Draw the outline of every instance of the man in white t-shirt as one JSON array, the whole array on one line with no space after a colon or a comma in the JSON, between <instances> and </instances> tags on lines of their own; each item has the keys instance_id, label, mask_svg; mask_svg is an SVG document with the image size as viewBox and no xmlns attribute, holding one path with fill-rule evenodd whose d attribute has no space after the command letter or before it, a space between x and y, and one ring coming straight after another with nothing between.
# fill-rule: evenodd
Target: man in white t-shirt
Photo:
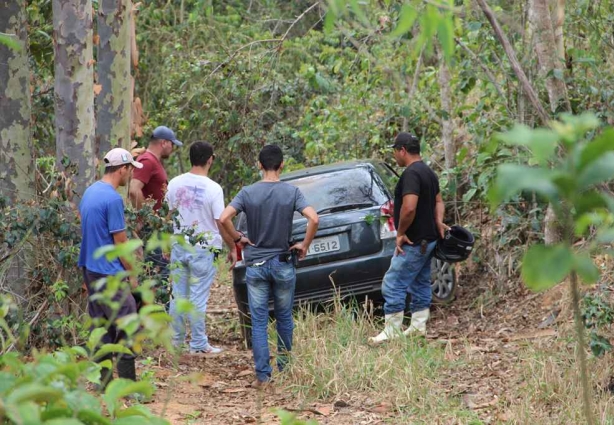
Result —
<instances>
[{"instance_id":1,"label":"man in white t-shirt","mask_svg":"<svg viewBox=\"0 0 614 425\"><path fill-rule=\"evenodd\" d=\"M189 317L191 329L190 354L217 354L223 350L208 343L205 325L205 314L211 287L217 272L214 262L221 251L224 240L230 249L228 260L233 268L237 259L234 242L223 229L218 220L225 206L222 187L208 177L209 170L215 157L212 146L207 142L197 141L190 146L190 160L192 168L189 172L174 178L169 182L165 198L170 208L179 211L178 221L175 225L175 234L184 234L186 239L193 249L174 243L171 254L171 263L172 297L170 307L170 314L173 319L173 343L177 348L185 343L185 316L177 311L177 300L181 298L188 299L195 306L195 311Z\"/></svg>"}]
</instances>

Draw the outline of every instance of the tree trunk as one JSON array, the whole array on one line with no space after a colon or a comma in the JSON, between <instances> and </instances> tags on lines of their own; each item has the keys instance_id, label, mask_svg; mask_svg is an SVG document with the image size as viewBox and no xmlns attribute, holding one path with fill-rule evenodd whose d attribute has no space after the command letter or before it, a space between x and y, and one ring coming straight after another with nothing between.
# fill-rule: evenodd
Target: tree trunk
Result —
<instances>
[{"instance_id":1,"label":"tree trunk","mask_svg":"<svg viewBox=\"0 0 614 425\"><path fill-rule=\"evenodd\" d=\"M14 40L19 47L14 49L0 42L0 194L14 199L32 199L34 183L32 162L33 158L31 145L30 128L31 108L26 17L25 8L26 4L25 0L0 0L0 32Z\"/></svg>"},{"instance_id":2,"label":"tree trunk","mask_svg":"<svg viewBox=\"0 0 614 425\"><path fill-rule=\"evenodd\" d=\"M511 66L523 89L539 117L540 121L545 124L551 119L541 103L537 93L529 81L517 58L516 54L509 40L501 28L492 10L485 0L476 0L492 27L497 38L503 47L510 62Z\"/></svg>"},{"instance_id":3,"label":"tree trunk","mask_svg":"<svg viewBox=\"0 0 614 425\"><path fill-rule=\"evenodd\" d=\"M439 74L440 94L441 108L445 115L442 119L442 142L444 146L444 151L445 165L447 169L455 168L456 163L456 147L454 143L453 132L452 107L452 98L450 81L451 79L449 70L445 58L441 49L438 49L440 65Z\"/></svg>"},{"instance_id":4,"label":"tree trunk","mask_svg":"<svg viewBox=\"0 0 614 425\"><path fill-rule=\"evenodd\" d=\"M571 111L566 85L563 76L563 62L560 60L550 12L548 5L548 0L532 0L530 5L529 18L533 31L535 39L535 50L537 55L541 76L545 78L546 87L552 112L565 111ZM562 27L561 29L561 42L562 40Z\"/></svg>"},{"instance_id":5,"label":"tree trunk","mask_svg":"<svg viewBox=\"0 0 614 425\"><path fill-rule=\"evenodd\" d=\"M130 150L131 101L132 95L130 53L131 46L130 31L131 22L130 17L132 5L130 0L101 0L99 4L98 23L99 46L98 51L98 81L100 85L100 91L96 98L96 113L97 118L96 137L97 157L101 156L113 147L121 147Z\"/></svg>"},{"instance_id":6,"label":"tree trunk","mask_svg":"<svg viewBox=\"0 0 614 425\"><path fill-rule=\"evenodd\" d=\"M564 34L563 30L565 17L565 0L556 0L556 4L554 9L553 18L553 28L556 46L557 54L559 62L559 66L562 67L565 62L565 53Z\"/></svg>"},{"instance_id":7,"label":"tree trunk","mask_svg":"<svg viewBox=\"0 0 614 425\"><path fill-rule=\"evenodd\" d=\"M85 189L96 177L94 145L95 128L94 107L92 13L92 0L52 0L53 14L55 61L55 109L56 153L59 168L73 173L74 189L79 199ZM66 157L70 162L62 161Z\"/></svg>"}]
</instances>

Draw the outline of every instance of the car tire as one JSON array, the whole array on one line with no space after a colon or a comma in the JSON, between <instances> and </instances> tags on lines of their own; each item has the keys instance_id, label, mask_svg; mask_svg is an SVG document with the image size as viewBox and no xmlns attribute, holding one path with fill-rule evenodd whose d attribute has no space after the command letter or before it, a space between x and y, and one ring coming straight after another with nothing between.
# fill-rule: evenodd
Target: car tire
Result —
<instances>
[{"instance_id":1,"label":"car tire","mask_svg":"<svg viewBox=\"0 0 614 425\"><path fill-rule=\"evenodd\" d=\"M443 261L433 257L431 264L431 275L432 301L436 304L446 304L451 302L455 299L456 285L456 277L454 265Z\"/></svg>"},{"instance_id":2,"label":"car tire","mask_svg":"<svg viewBox=\"0 0 614 425\"><path fill-rule=\"evenodd\" d=\"M248 313L243 312L239 310L239 323L241 335L242 336L245 348L249 350L252 348L251 318Z\"/></svg>"}]
</instances>

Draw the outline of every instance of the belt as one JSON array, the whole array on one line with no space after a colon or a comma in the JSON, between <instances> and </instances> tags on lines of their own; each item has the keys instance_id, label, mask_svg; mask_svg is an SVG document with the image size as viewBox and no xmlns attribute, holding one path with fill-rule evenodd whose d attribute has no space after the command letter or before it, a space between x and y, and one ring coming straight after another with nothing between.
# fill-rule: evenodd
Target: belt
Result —
<instances>
[{"instance_id":1,"label":"belt","mask_svg":"<svg viewBox=\"0 0 614 425\"><path fill-rule=\"evenodd\" d=\"M295 263L294 262L295 255L291 252L286 252L284 253L278 254L277 256L272 258L277 258L279 262L291 263ZM265 265L268 260L258 262L254 262L248 265L248 266L255 267L259 267Z\"/></svg>"}]
</instances>

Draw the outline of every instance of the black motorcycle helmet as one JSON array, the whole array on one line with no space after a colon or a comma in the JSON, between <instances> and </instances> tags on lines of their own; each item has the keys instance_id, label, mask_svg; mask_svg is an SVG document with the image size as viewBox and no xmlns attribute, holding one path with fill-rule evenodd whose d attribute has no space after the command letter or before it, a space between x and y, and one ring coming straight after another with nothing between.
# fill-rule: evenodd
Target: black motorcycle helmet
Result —
<instances>
[{"instance_id":1,"label":"black motorcycle helmet","mask_svg":"<svg viewBox=\"0 0 614 425\"><path fill-rule=\"evenodd\" d=\"M455 225L445 232L445 236L444 239L439 239L434 252L435 257L445 262L452 263L463 261L467 259L472 251L475 239L471 232L460 226Z\"/></svg>"}]
</instances>

